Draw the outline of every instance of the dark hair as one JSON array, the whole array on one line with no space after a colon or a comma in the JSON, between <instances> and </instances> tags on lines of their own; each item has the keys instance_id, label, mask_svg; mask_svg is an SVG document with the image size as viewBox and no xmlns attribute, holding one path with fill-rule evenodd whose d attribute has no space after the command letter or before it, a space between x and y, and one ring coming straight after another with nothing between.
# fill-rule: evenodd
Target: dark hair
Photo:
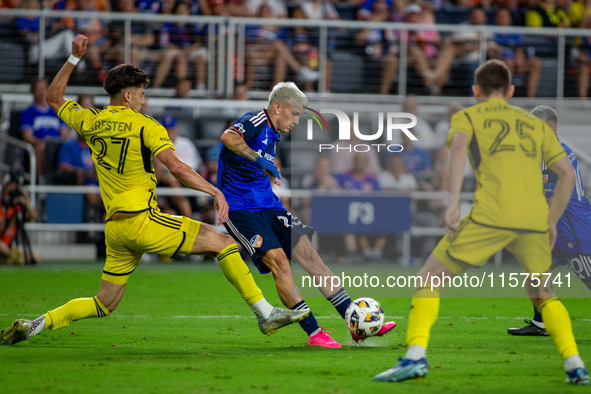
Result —
<instances>
[{"instance_id":1,"label":"dark hair","mask_svg":"<svg viewBox=\"0 0 591 394\"><path fill-rule=\"evenodd\" d=\"M123 64L115 67L110 70L107 75L104 84L104 88L111 97L119 93L124 89L131 87L141 88L142 87L147 88L150 83L147 72L143 70L128 64Z\"/></svg>"},{"instance_id":2,"label":"dark hair","mask_svg":"<svg viewBox=\"0 0 591 394\"><path fill-rule=\"evenodd\" d=\"M39 83L43 82L47 83L48 81L46 79L42 78L37 78L33 79L30 85L31 93L35 88L35 86Z\"/></svg>"},{"instance_id":3,"label":"dark hair","mask_svg":"<svg viewBox=\"0 0 591 394\"><path fill-rule=\"evenodd\" d=\"M511 81L511 74L507 65L503 62L499 60L494 59L487 61L477 68L475 72L475 84L479 87L481 92L485 97L495 93L498 94L507 94Z\"/></svg>"}]
</instances>

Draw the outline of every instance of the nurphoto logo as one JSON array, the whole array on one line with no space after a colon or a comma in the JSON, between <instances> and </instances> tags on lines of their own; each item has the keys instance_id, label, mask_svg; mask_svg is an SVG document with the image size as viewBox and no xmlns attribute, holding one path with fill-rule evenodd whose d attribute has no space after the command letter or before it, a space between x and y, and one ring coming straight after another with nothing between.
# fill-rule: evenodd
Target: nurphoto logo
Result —
<instances>
[{"instance_id":1,"label":"nurphoto logo","mask_svg":"<svg viewBox=\"0 0 591 394\"><path fill-rule=\"evenodd\" d=\"M313 140L314 128L314 119L322 132L328 132L328 128L327 123L322 114L333 114L337 117L338 125L338 140L351 141L351 129L359 141L378 141L382 136L384 132L384 112L378 112L378 130L373 134L364 134L359 131L359 112L353 112L353 128L351 128L351 122L349 117L345 112L335 109L321 109L319 112L311 108L304 108L310 112L303 112L313 118L308 120L307 125L307 140ZM409 113L399 112L388 112L386 115L386 140L389 142L393 140L393 130L401 130L410 140L416 141L417 139L410 130L417 125L417 119L415 115ZM361 144L350 144L346 146L330 144L319 144L319 152L330 150L336 150L337 152L343 150L359 152L366 152L372 149L385 149L389 152L395 153L403 151L403 146L396 143L392 144L380 143L363 143ZM411 121L408 123L399 123L407 119Z\"/></svg>"}]
</instances>

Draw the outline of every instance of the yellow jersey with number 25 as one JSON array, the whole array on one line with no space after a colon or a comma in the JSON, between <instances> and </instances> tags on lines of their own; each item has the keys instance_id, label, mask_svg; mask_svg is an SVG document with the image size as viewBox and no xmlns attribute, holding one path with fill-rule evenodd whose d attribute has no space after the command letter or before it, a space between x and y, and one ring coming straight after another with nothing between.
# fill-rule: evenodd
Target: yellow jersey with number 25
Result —
<instances>
[{"instance_id":1,"label":"yellow jersey with number 25","mask_svg":"<svg viewBox=\"0 0 591 394\"><path fill-rule=\"evenodd\" d=\"M448 141L448 148L455 133L464 133L470 138L468 153L476 177L477 187L470 217L475 223L497 228L543 232L548 231L548 218L549 208L543 193L543 187L540 165L542 159L549 167L566 154L554 133L545 122L519 107L508 104L506 100L499 98L491 98L486 101L467 108L453 115L451 120Z\"/></svg>"},{"instance_id":2,"label":"yellow jersey with number 25","mask_svg":"<svg viewBox=\"0 0 591 394\"><path fill-rule=\"evenodd\" d=\"M58 110L58 117L84 137L90 148L98 175L102 198L107 212L107 221L116 213L135 213L157 208L155 194L156 180L151 158L167 148L174 148L165 128L152 118L123 106L109 106L103 110L81 108L79 104L73 101L66 101Z\"/></svg>"}]
</instances>

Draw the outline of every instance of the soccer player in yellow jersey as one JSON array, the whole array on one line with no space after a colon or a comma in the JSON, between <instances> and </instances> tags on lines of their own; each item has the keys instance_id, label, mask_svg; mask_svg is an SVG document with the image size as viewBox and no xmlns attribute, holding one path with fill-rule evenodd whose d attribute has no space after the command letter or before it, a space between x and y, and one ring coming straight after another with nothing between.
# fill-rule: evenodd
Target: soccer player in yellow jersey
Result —
<instances>
[{"instance_id":1,"label":"soccer player in yellow jersey","mask_svg":"<svg viewBox=\"0 0 591 394\"><path fill-rule=\"evenodd\" d=\"M228 206L222 193L194 172L192 168L179 159L164 127L151 118L138 112L145 102L144 90L150 83L145 71L129 65L121 65L110 70L103 85L110 97L110 104L105 110L83 109L74 101L66 101L63 96L70 75L76 64L86 51L88 39L80 34L73 42L73 54L53 80L47 95L47 102L60 118L87 140L99 177L102 198L107 211L105 232L107 249L107 256L98 293L96 297L74 299L32 321L18 319L9 327L0 332L0 343L10 345L30 338L45 329L53 330L68 326L70 322L86 318L108 316L115 310L124 293L129 276L137 268L144 252L149 252L171 257L181 254L198 254L217 257L223 272L256 314L261 332L270 335L279 328L300 320L311 310L299 311L275 308L266 301L241 257L232 238L216 231L209 225L183 217L164 214L157 207L155 194L156 180L152 164L152 155L162 162L179 181L191 188L213 195L218 215L218 224L224 223L228 217Z\"/></svg>"},{"instance_id":2,"label":"soccer player in yellow jersey","mask_svg":"<svg viewBox=\"0 0 591 394\"><path fill-rule=\"evenodd\" d=\"M375 376L376 381L400 381L419 376L426 376L429 368L426 358L426 351L432 326L438 315L441 287L433 277L443 283L444 274L448 279L461 274L471 267L480 267L499 250L506 248L516 256L525 272L532 277L526 287L533 303L541 313L549 333L563 358L569 384L589 385L589 375L578 353L568 312L552 292L549 281L540 280L540 274L549 272L552 260L551 251L556 239L556 225L569 201L575 182L575 176L571 165L555 135L545 122L520 108L508 104L505 99L512 97L514 90L509 69L501 61L491 60L480 66L475 73L475 84L472 89L479 103L455 114L451 120L448 144L451 151L450 166L450 203L445 216L447 234L438 244L419 273L423 283L415 290L409 317L406 340L408 347L405 358L396 366ZM460 223L459 199L467 153L475 172L478 187L475 193L473 209ZM541 159L558 178L552 204L549 208L543 192L540 165Z\"/></svg>"}]
</instances>

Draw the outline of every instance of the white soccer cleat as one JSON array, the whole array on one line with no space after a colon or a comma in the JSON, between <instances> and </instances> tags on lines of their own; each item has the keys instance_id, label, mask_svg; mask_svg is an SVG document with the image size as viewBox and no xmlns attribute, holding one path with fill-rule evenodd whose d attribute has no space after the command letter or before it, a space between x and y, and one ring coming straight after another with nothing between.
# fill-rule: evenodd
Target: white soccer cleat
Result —
<instances>
[{"instance_id":1,"label":"white soccer cleat","mask_svg":"<svg viewBox=\"0 0 591 394\"><path fill-rule=\"evenodd\" d=\"M264 319L259 317L259 327L262 333L267 335L271 335L284 326L292 324L301 320L310 314L310 309L298 310L288 310L275 307L268 318Z\"/></svg>"},{"instance_id":2,"label":"white soccer cleat","mask_svg":"<svg viewBox=\"0 0 591 394\"><path fill-rule=\"evenodd\" d=\"M12 325L0 331L0 345L13 345L22 341L26 341L30 338L29 334L31 330L32 324L31 320L21 319L16 319Z\"/></svg>"}]
</instances>

